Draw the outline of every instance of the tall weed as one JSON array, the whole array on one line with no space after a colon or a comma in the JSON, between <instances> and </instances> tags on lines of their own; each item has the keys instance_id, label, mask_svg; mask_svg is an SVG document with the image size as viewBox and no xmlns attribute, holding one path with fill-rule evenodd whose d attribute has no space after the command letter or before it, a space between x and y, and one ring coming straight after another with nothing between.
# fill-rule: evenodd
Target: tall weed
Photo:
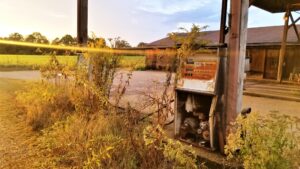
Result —
<instances>
[{"instance_id":1,"label":"tall weed","mask_svg":"<svg viewBox=\"0 0 300 169\"><path fill-rule=\"evenodd\" d=\"M29 125L31 125L33 130L38 130L47 127L51 124L60 119L64 118L74 111L74 106L72 103L68 94L68 90L55 86L55 85L43 82L38 82L28 86L26 90L18 93L16 98L20 106L25 109L26 115L26 120Z\"/></svg>"},{"instance_id":2,"label":"tall weed","mask_svg":"<svg viewBox=\"0 0 300 169\"><path fill-rule=\"evenodd\" d=\"M44 131L44 135L42 141L45 150L44 155L48 155L47 159L40 163L39 167L52 165L51 168L58 168L62 167L79 168L81 167L86 168L128 169L141 168L153 169L182 168L198 168L196 157L191 148L183 146L180 142L168 139L160 127L149 127L145 124L134 123L134 117L129 117L126 115L113 115L98 115L89 120L81 116L76 115L72 116L63 122L58 122L50 128ZM199 165L202 169L204 165Z\"/></svg>"}]
</instances>

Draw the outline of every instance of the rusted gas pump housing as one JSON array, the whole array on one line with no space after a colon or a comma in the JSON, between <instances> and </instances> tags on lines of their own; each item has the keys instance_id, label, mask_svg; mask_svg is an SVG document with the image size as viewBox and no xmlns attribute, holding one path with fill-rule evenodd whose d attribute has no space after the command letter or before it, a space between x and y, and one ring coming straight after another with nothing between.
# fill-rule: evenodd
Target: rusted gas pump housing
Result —
<instances>
[{"instance_id":1,"label":"rusted gas pump housing","mask_svg":"<svg viewBox=\"0 0 300 169\"><path fill-rule=\"evenodd\" d=\"M223 130L222 128L224 119L223 111L224 77L226 66L226 49L220 49L216 52L206 53L201 53L191 57L189 57L185 60L179 76L175 91L175 137L180 140L196 147L202 147L213 151L218 149L223 150L224 144Z\"/></svg>"}]
</instances>

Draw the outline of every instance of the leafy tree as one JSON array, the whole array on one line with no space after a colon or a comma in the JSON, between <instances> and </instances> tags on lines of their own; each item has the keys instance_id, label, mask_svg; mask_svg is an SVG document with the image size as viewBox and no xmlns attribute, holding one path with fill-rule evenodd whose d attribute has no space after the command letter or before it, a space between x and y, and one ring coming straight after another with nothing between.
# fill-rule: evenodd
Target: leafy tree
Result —
<instances>
[{"instance_id":1,"label":"leafy tree","mask_svg":"<svg viewBox=\"0 0 300 169\"><path fill-rule=\"evenodd\" d=\"M148 44L144 42L140 42L137 46L138 47L144 47Z\"/></svg>"},{"instance_id":2,"label":"leafy tree","mask_svg":"<svg viewBox=\"0 0 300 169\"><path fill-rule=\"evenodd\" d=\"M46 38L47 37L38 32L35 32L31 34L26 37L25 41L28 42L39 43L44 44L48 44L49 42L50 41Z\"/></svg>"},{"instance_id":3,"label":"leafy tree","mask_svg":"<svg viewBox=\"0 0 300 169\"><path fill-rule=\"evenodd\" d=\"M197 25L193 24L192 28L189 30L188 30L185 28L179 28L180 31L183 31L183 33L171 33L167 35L175 42L175 46L176 48L179 44L181 51L183 51L189 53L189 52L194 51L198 49L208 43L207 42L207 41L202 39L201 37L203 33L201 31L207 28L207 26L201 27L200 27Z\"/></svg>"},{"instance_id":4,"label":"leafy tree","mask_svg":"<svg viewBox=\"0 0 300 169\"><path fill-rule=\"evenodd\" d=\"M97 37L93 32L92 35L92 36L88 38L88 43L90 47L101 48L106 48L107 46L106 41L105 39L101 37Z\"/></svg>"},{"instance_id":5,"label":"leafy tree","mask_svg":"<svg viewBox=\"0 0 300 169\"><path fill-rule=\"evenodd\" d=\"M38 32L35 32L31 34L26 37L25 40L27 42L37 43L44 44L49 44L49 40L45 36ZM43 52L41 49L33 48L27 48L26 50L27 52L25 53L30 54L40 54L44 52L48 52L51 50L47 49L43 49Z\"/></svg>"},{"instance_id":6,"label":"leafy tree","mask_svg":"<svg viewBox=\"0 0 300 169\"><path fill-rule=\"evenodd\" d=\"M8 40L17 41L24 41L24 39L23 35L22 35L19 33L13 33L9 35Z\"/></svg>"},{"instance_id":7,"label":"leafy tree","mask_svg":"<svg viewBox=\"0 0 300 169\"><path fill-rule=\"evenodd\" d=\"M177 56L175 60L175 57L171 67L175 69L177 69L178 76L182 75L180 73L183 67L186 60L188 56L193 56L199 52L200 47L205 45L208 42L201 38L203 33L201 32L202 30L207 28L207 26L201 27L197 25L193 24L192 29L188 30L184 28L179 28L181 32L183 31L183 33L177 33L179 32L168 34L169 38L174 41L174 48L177 49ZM206 50L200 50L203 52Z\"/></svg>"},{"instance_id":8,"label":"leafy tree","mask_svg":"<svg viewBox=\"0 0 300 169\"><path fill-rule=\"evenodd\" d=\"M110 43L112 48L130 48L131 46L127 41L122 39L119 37L115 38L110 38L108 39Z\"/></svg>"},{"instance_id":9,"label":"leafy tree","mask_svg":"<svg viewBox=\"0 0 300 169\"><path fill-rule=\"evenodd\" d=\"M68 34L67 34L61 38L56 38L50 43L53 45L62 45L71 46L76 45L77 41L76 38L75 38ZM58 50L55 52L59 55L67 55L74 54L74 51L64 50Z\"/></svg>"},{"instance_id":10,"label":"leafy tree","mask_svg":"<svg viewBox=\"0 0 300 169\"><path fill-rule=\"evenodd\" d=\"M26 48L21 46L7 45L1 45L0 52L4 54L22 54L25 50L26 52ZM11 34L6 38L3 39L14 41L24 41L24 40L23 36L19 33L13 33Z\"/></svg>"},{"instance_id":11,"label":"leafy tree","mask_svg":"<svg viewBox=\"0 0 300 169\"><path fill-rule=\"evenodd\" d=\"M51 43L53 45L58 45L60 43L60 39L59 38L55 38Z\"/></svg>"},{"instance_id":12,"label":"leafy tree","mask_svg":"<svg viewBox=\"0 0 300 169\"><path fill-rule=\"evenodd\" d=\"M75 45L77 43L76 39L71 36L71 35L68 34L64 36L60 39L59 44L63 44L69 46Z\"/></svg>"}]
</instances>

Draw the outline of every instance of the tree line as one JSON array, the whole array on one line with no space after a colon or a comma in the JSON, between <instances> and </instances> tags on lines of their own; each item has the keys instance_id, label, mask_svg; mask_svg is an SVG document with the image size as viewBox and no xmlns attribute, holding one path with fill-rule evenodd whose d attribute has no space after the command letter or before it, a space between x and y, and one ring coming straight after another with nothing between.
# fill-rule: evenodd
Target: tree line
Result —
<instances>
[{"instance_id":1,"label":"tree line","mask_svg":"<svg viewBox=\"0 0 300 169\"><path fill-rule=\"evenodd\" d=\"M27 42L43 44L61 45L70 46L77 46L77 38L67 34L60 38L55 38L54 40L50 41L47 37L43 35L39 32L33 32L32 34L25 36L19 33L13 33L11 34L7 37L0 37L0 39L5 40L15 41L22 42ZM3 44L0 44L0 54L18 54L37 55L48 54L54 51L53 49L44 49L33 47L16 46ZM92 34L92 36L88 38L88 44L95 47L106 48L110 47L115 48L130 48L131 46L127 41L120 38L121 37L114 38L110 38L108 39L109 45L104 38L98 37L94 34ZM76 51L59 50L55 50L55 52L59 55L71 55L76 54ZM91 45L93 44L98 44L96 45Z\"/></svg>"}]
</instances>

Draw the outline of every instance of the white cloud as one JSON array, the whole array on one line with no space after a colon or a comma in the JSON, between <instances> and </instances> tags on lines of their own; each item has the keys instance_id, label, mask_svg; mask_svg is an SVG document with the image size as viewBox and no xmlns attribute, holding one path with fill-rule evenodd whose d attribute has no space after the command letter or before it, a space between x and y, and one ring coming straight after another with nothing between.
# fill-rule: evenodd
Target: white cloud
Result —
<instances>
[{"instance_id":1,"label":"white cloud","mask_svg":"<svg viewBox=\"0 0 300 169\"><path fill-rule=\"evenodd\" d=\"M136 25L140 23L139 22L136 18L131 18L130 21L131 23Z\"/></svg>"},{"instance_id":2,"label":"white cloud","mask_svg":"<svg viewBox=\"0 0 300 169\"><path fill-rule=\"evenodd\" d=\"M153 13L157 13L169 15L176 14L174 13L189 11L199 9L207 4L212 1L206 0L143 0L139 2L139 5L138 9L149 12Z\"/></svg>"}]
</instances>

